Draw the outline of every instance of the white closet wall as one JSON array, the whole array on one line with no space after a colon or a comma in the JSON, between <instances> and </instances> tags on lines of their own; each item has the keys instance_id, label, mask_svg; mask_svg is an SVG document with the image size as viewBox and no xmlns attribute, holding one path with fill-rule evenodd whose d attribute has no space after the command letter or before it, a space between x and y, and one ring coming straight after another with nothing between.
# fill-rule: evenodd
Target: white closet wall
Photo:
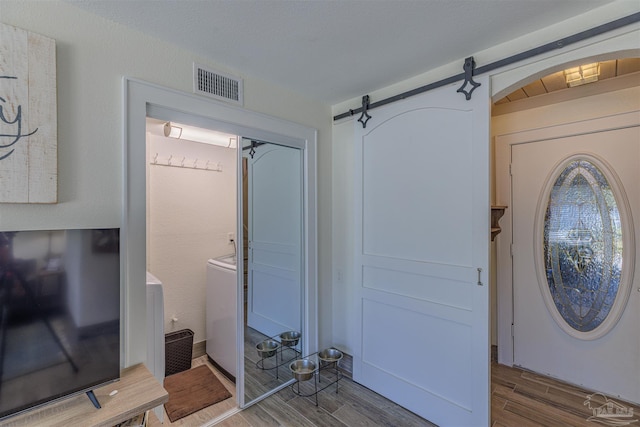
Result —
<instances>
[{"instance_id":1,"label":"white closet wall","mask_svg":"<svg viewBox=\"0 0 640 427\"><path fill-rule=\"evenodd\" d=\"M228 243L228 233L236 231L236 150L211 145L174 139L147 133L148 171L148 210L147 214L148 230L147 269L164 283L165 333L186 328L194 330L194 343L205 340L205 304L206 264L208 259L234 252L234 245ZM159 166L167 163L170 156L172 165L182 165L184 160L184 167L173 167ZM222 172L200 169L206 166L208 160L210 169L222 168Z\"/></svg>"}]
</instances>

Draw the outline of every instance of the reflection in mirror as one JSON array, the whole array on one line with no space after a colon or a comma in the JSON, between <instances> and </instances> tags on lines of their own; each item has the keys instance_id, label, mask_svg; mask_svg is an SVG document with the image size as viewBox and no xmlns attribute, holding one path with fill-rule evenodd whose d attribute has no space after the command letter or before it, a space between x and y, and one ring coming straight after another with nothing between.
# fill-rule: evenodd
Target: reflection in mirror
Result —
<instances>
[{"instance_id":1,"label":"reflection in mirror","mask_svg":"<svg viewBox=\"0 0 640 427\"><path fill-rule=\"evenodd\" d=\"M247 139L243 139L242 159L243 169L243 206L244 302L244 380L245 404L293 379L288 365L303 353L301 334L302 329L303 261L303 165L302 149Z\"/></svg>"}]
</instances>

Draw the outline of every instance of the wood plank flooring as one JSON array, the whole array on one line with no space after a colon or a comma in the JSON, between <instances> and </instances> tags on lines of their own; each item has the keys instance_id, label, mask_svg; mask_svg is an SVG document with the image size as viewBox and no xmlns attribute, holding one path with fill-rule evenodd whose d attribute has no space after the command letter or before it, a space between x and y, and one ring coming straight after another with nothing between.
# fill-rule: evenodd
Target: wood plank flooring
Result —
<instances>
[{"instance_id":1,"label":"wood plank flooring","mask_svg":"<svg viewBox=\"0 0 640 427\"><path fill-rule=\"evenodd\" d=\"M559 427L564 426L579 427L612 426L613 418L594 417L593 409L605 405L605 399L602 395L544 376L520 369L507 367L493 363L492 368L492 396L491 403L493 427L528 426L540 426ZM640 426L640 406L628 403L614 397L609 397L609 402L613 401L632 412L633 416L628 418L618 417L623 421L628 421L630 426ZM586 400L590 400L590 404L585 404Z\"/></svg>"},{"instance_id":2,"label":"wood plank flooring","mask_svg":"<svg viewBox=\"0 0 640 427\"><path fill-rule=\"evenodd\" d=\"M313 397L299 397L288 387L260 402L220 422L216 426L229 427L277 427L282 426L303 427L398 426L431 426L435 425L344 376L339 383L338 394L334 385L318 393L318 408ZM491 377L491 395L492 427L594 427L606 425L601 418L589 419L594 415L593 408L606 404L602 395L594 395L591 400L591 408L584 403L593 392L534 373L493 363ZM170 425L166 416L164 425L199 426L220 415L235 405L233 397L224 408L215 405ZM614 397L613 401L632 412L633 417L627 418L631 427L640 425L640 406L630 404ZM313 382L302 383L301 392L306 393L312 392ZM159 427L163 425L152 418L151 427ZM329 381L328 373L323 373L323 380ZM207 363L204 358L193 364Z\"/></svg>"},{"instance_id":3,"label":"wood plank flooring","mask_svg":"<svg viewBox=\"0 0 640 427\"><path fill-rule=\"evenodd\" d=\"M165 412L164 415L164 423L160 422L153 412L150 412L150 419L148 425L150 427L177 426L184 427L194 427L203 425L229 411L237 407L236 402L236 389L235 384L218 371L208 361L206 355L192 359L192 369L201 365L207 365L210 369L223 384L232 395L231 397L201 410L195 413L176 421L175 423L171 423Z\"/></svg>"},{"instance_id":4,"label":"wood plank flooring","mask_svg":"<svg viewBox=\"0 0 640 427\"><path fill-rule=\"evenodd\" d=\"M422 418L381 396L343 376L338 385L338 393L334 384L318 393L318 404L316 408L314 397L302 397L297 395L288 387L216 425L224 427L259 427L266 426L319 427L376 426L404 426L411 427L436 426ZM310 394L313 390L313 382L302 382L300 389L303 394ZM334 378L330 372L323 372L322 380L326 385Z\"/></svg>"},{"instance_id":5,"label":"wood plank flooring","mask_svg":"<svg viewBox=\"0 0 640 427\"><path fill-rule=\"evenodd\" d=\"M245 327L244 342L245 382L245 403L255 399L287 382L293 378L286 361L294 360L297 356L296 352L289 348L283 347L278 351L277 357L272 357L262 360L256 349L256 345L269 337L249 327ZM275 369L278 364L277 374ZM266 369L260 369L259 366Z\"/></svg>"}]
</instances>

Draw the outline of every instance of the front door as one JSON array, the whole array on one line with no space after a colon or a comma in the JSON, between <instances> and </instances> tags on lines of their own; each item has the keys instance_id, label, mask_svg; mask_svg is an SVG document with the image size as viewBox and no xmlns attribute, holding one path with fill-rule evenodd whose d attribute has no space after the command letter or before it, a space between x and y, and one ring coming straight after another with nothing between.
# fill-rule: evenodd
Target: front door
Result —
<instances>
[{"instance_id":1,"label":"front door","mask_svg":"<svg viewBox=\"0 0 640 427\"><path fill-rule=\"evenodd\" d=\"M514 313L514 363L525 368L630 401L640 402L640 336L638 329L640 318L640 280L633 267L640 266L636 244L640 239L640 147L640 128L637 124L630 127L603 129L584 134L584 126L578 126L575 134L564 135L556 128L550 128L533 141L512 146L513 261Z\"/></svg>"},{"instance_id":2,"label":"front door","mask_svg":"<svg viewBox=\"0 0 640 427\"><path fill-rule=\"evenodd\" d=\"M355 320L358 346L354 349L354 380L395 401L440 426L484 426L489 424L488 250L489 246L489 80L485 77L469 102L451 86L443 87L373 111L366 130L356 123L355 158L355 281Z\"/></svg>"}]
</instances>

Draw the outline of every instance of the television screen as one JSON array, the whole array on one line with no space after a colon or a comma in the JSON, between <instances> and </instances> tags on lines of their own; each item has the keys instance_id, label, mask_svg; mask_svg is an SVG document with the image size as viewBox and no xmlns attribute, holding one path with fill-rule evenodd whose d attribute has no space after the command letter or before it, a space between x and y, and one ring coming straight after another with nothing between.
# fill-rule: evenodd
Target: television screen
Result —
<instances>
[{"instance_id":1,"label":"television screen","mask_svg":"<svg viewBox=\"0 0 640 427\"><path fill-rule=\"evenodd\" d=\"M120 287L119 229L89 229L0 232L0 419L4 417L71 394L87 391L118 378L120 374Z\"/></svg>"}]
</instances>

